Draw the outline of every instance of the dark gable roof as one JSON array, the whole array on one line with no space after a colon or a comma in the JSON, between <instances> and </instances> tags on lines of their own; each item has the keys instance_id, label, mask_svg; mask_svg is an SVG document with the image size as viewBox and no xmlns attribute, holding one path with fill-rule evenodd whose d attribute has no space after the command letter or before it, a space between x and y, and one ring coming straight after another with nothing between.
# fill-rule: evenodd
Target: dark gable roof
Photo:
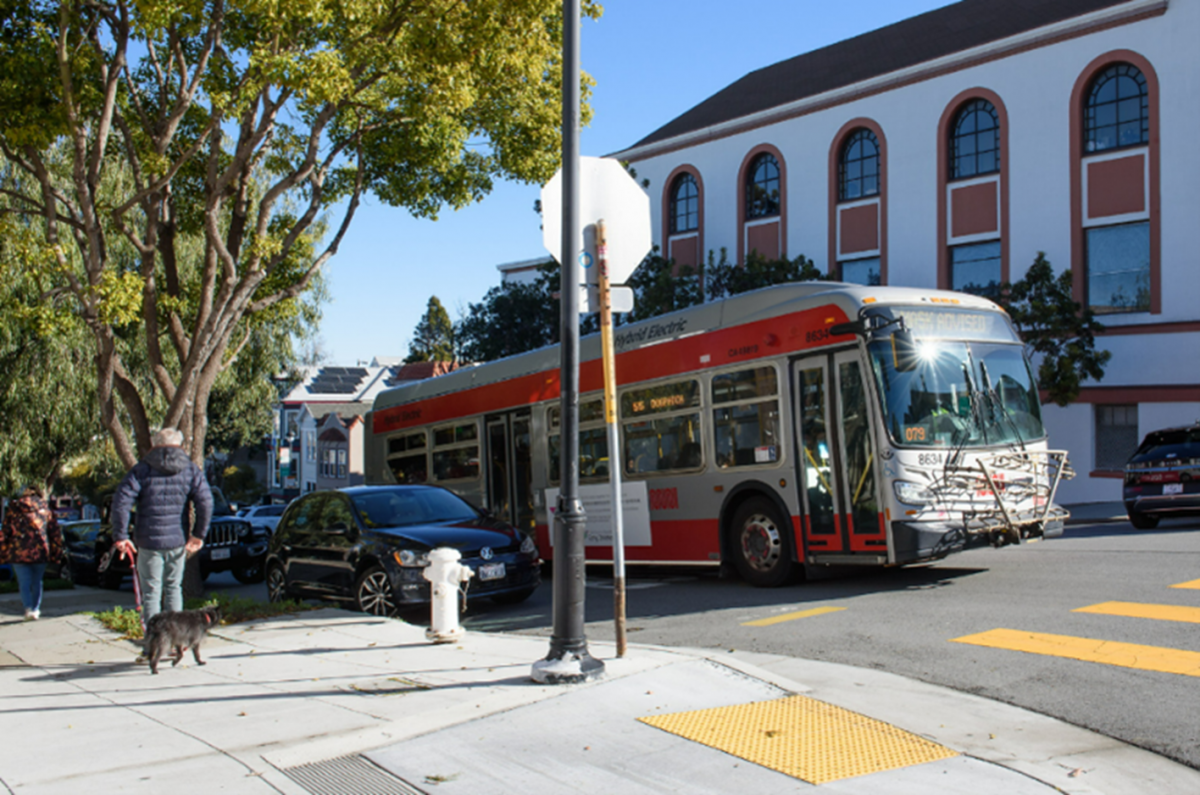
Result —
<instances>
[{"instance_id":1,"label":"dark gable roof","mask_svg":"<svg viewBox=\"0 0 1200 795\"><path fill-rule=\"evenodd\" d=\"M752 72L639 141L634 147L654 143L820 94L1092 12L1119 5L1130 0L964 0Z\"/></svg>"}]
</instances>

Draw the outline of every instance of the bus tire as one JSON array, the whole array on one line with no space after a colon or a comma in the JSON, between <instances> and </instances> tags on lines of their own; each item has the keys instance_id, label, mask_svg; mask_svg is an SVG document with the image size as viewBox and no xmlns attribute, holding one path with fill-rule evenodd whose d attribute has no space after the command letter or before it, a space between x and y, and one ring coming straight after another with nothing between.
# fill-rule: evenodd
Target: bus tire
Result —
<instances>
[{"instance_id":1,"label":"bus tire","mask_svg":"<svg viewBox=\"0 0 1200 795\"><path fill-rule=\"evenodd\" d=\"M774 503L765 497L752 497L738 507L733 519L731 544L735 564L740 575L745 581L756 587L779 587L788 582L792 575L793 565L787 541L787 526Z\"/></svg>"}]
</instances>

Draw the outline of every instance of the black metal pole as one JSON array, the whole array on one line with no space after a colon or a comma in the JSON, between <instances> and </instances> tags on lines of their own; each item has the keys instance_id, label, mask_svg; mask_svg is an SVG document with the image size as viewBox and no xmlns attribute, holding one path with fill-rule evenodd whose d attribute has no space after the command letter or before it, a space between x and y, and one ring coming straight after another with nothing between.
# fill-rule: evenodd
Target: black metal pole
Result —
<instances>
[{"instance_id":1,"label":"black metal pole","mask_svg":"<svg viewBox=\"0 0 1200 795\"><path fill-rule=\"evenodd\" d=\"M578 495L579 471L578 415L579 370L579 266L580 216L578 199L580 183L579 141L580 93L580 0L563 0L563 42L562 171L563 181L561 263L561 463L561 489L553 530L553 631L547 656L533 665L533 679L545 683L573 683L595 678L603 673L604 663L589 655L584 628L585 577L584 512Z\"/></svg>"}]
</instances>

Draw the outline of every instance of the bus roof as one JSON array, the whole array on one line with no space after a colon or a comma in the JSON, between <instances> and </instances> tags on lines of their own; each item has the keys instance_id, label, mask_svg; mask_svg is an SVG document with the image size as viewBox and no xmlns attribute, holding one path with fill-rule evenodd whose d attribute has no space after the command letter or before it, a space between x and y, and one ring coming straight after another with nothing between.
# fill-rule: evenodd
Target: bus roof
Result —
<instances>
[{"instance_id":1,"label":"bus roof","mask_svg":"<svg viewBox=\"0 0 1200 795\"><path fill-rule=\"evenodd\" d=\"M766 287L614 328L614 346L618 355L631 351L715 330L729 328L829 305L838 307L847 319L855 319L861 309L874 305L886 306L907 305L935 308L955 308L1002 312L1001 308L986 298L949 291L901 287L866 286L837 282L813 281L790 283ZM374 410L378 410L453 393L466 389L557 369L560 365L559 345L555 344L410 384L401 385L380 393L375 399ZM599 358L602 352L599 333L587 335L580 342L580 362L587 362Z\"/></svg>"}]
</instances>

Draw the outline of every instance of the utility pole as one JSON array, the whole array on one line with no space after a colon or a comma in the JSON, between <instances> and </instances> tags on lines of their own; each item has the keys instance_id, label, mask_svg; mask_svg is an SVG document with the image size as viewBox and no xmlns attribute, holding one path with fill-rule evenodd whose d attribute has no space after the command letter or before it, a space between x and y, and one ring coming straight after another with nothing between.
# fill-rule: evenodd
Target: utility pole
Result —
<instances>
[{"instance_id":1,"label":"utility pole","mask_svg":"<svg viewBox=\"0 0 1200 795\"><path fill-rule=\"evenodd\" d=\"M548 656L533 664L532 678L539 683L570 684L597 678L604 673L604 663L589 654L584 630L585 570L585 519L579 492L578 406L579 402L579 256L580 224L579 197L580 173L579 148L580 84L580 0L563 0L562 204L561 287L561 490L553 527L553 628Z\"/></svg>"}]
</instances>

